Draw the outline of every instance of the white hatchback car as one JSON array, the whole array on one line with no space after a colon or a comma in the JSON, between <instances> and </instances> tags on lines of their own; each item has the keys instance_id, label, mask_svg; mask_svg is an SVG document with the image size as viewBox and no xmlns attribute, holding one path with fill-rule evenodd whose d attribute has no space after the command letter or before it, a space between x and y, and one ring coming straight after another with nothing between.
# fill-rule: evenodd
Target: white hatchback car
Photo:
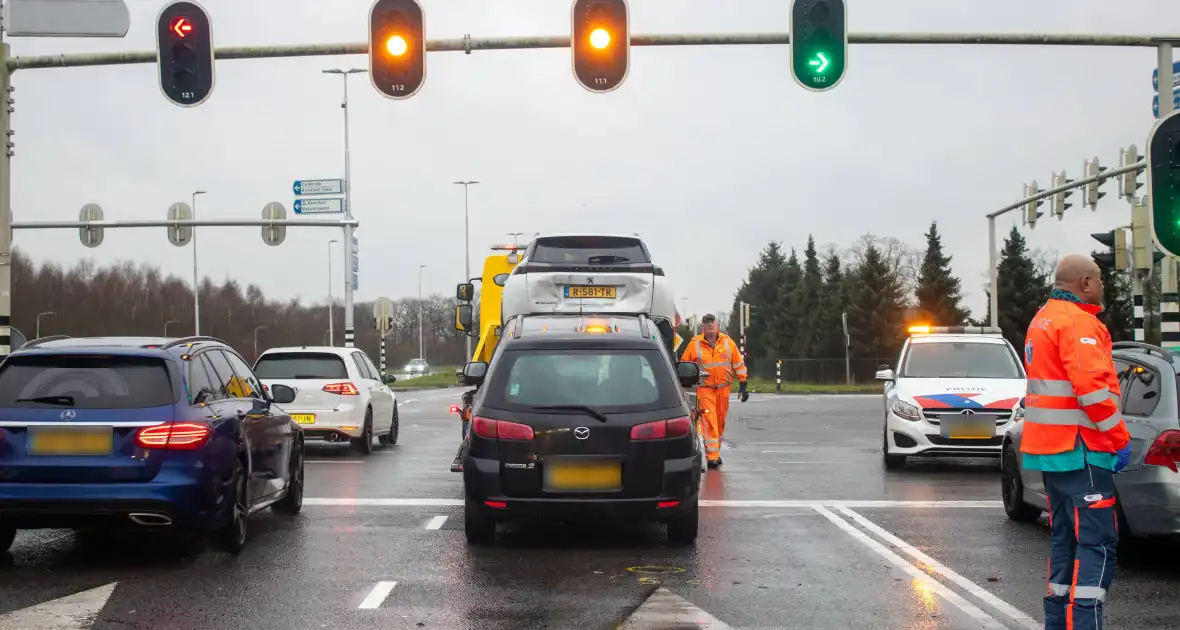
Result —
<instances>
[{"instance_id":1,"label":"white hatchback car","mask_svg":"<svg viewBox=\"0 0 1180 630\"><path fill-rule=\"evenodd\" d=\"M264 386L285 385L297 391L295 401L282 406L303 429L305 439L332 442L350 441L361 454L371 453L373 436L377 435L381 444L392 445L397 443L399 428L397 401L394 393L383 380L379 371L363 351L355 348L325 347L290 347L270 349L262 353L254 366L254 371ZM388 375L391 383L396 378Z\"/></svg>"}]
</instances>

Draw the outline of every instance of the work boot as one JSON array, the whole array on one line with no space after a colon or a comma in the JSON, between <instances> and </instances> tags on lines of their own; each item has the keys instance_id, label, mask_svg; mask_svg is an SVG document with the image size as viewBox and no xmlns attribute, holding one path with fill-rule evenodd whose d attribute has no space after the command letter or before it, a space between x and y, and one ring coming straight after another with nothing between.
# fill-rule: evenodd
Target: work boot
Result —
<instances>
[{"instance_id":1,"label":"work boot","mask_svg":"<svg viewBox=\"0 0 1180 630\"><path fill-rule=\"evenodd\" d=\"M710 469L716 468L720 465L721 461L720 458L716 460L708 460L707 465Z\"/></svg>"}]
</instances>

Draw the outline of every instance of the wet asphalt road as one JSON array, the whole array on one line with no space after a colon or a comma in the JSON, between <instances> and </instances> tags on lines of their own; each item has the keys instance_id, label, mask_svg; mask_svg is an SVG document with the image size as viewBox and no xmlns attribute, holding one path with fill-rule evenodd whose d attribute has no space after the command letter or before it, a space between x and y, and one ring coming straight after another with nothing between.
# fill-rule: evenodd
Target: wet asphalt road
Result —
<instances>
[{"instance_id":1,"label":"wet asphalt road","mask_svg":"<svg viewBox=\"0 0 1180 630\"><path fill-rule=\"evenodd\" d=\"M163 539L92 540L63 531L20 532L10 556L0 555L0 628L17 627L32 606L113 584L95 618L63 627L180 629L231 628L615 628L660 585L734 628L945 629L1039 627L1048 533L1045 522L1029 525L1008 522L999 505L998 466L986 461L912 463L906 471L886 472L880 460L880 399L876 397L758 397L732 406L722 469L709 472L704 485L701 535L695 549L668 547L658 526L512 527L491 548L467 548L462 532L460 476L447 471L458 441L458 422L447 410L459 391L400 392L402 427L398 446L378 448L366 459L342 447L310 446L305 509L294 519L265 511L253 519L250 544L237 558L213 549L179 557ZM1180 546L1158 543L1123 557L1107 608L1108 628L1173 629L1180 619ZM87 607L53 603L58 609L85 615Z\"/></svg>"}]
</instances>

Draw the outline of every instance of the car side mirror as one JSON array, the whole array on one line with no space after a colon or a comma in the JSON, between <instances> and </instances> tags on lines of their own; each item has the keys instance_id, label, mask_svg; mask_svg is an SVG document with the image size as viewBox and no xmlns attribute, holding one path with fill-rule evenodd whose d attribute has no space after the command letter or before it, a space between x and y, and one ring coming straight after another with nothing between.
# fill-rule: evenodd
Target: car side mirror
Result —
<instances>
[{"instance_id":1,"label":"car side mirror","mask_svg":"<svg viewBox=\"0 0 1180 630\"><path fill-rule=\"evenodd\" d=\"M493 281L497 286L503 287L506 283L510 276L510 274L506 273L501 273L494 276Z\"/></svg>"},{"instance_id":2,"label":"car side mirror","mask_svg":"<svg viewBox=\"0 0 1180 630\"><path fill-rule=\"evenodd\" d=\"M700 368L698 364L694 362L677 362L677 375L681 386L687 388L692 387L698 384L700 377Z\"/></svg>"},{"instance_id":3,"label":"car side mirror","mask_svg":"<svg viewBox=\"0 0 1180 630\"><path fill-rule=\"evenodd\" d=\"M468 304L460 304L455 307L455 327L457 331L464 332L469 331L472 325L473 311L472 305Z\"/></svg>"},{"instance_id":4,"label":"car side mirror","mask_svg":"<svg viewBox=\"0 0 1180 630\"><path fill-rule=\"evenodd\" d=\"M273 402L280 404L287 404L295 401L296 395L295 390L289 386L280 384L276 384L270 387L270 395Z\"/></svg>"},{"instance_id":5,"label":"car side mirror","mask_svg":"<svg viewBox=\"0 0 1180 630\"><path fill-rule=\"evenodd\" d=\"M487 372L488 364L484 362L468 362L463 369L463 384L475 386L482 384Z\"/></svg>"},{"instance_id":6,"label":"car side mirror","mask_svg":"<svg viewBox=\"0 0 1180 630\"><path fill-rule=\"evenodd\" d=\"M880 369L876 372L875 377L877 380L888 381L895 381L895 375L893 370L886 367L887 368Z\"/></svg>"},{"instance_id":7,"label":"car side mirror","mask_svg":"<svg viewBox=\"0 0 1180 630\"><path fill-rule=\"evenodd\" d=\"M392 384L397 381L397 377L392 374L383 374L383 382L388 385L388 384Z\"/></svg>"},{"instance_id":8,"label":"car side mirror","mask_svg":"<svg viewBox=\"0 0 1180 630\"><path fill-rule=\"evenodd\" d=\"M456 291L456 300L463 302L471 302L474 298L474 285L470 282L457 285Z\"/></svg>"}]
</instances>

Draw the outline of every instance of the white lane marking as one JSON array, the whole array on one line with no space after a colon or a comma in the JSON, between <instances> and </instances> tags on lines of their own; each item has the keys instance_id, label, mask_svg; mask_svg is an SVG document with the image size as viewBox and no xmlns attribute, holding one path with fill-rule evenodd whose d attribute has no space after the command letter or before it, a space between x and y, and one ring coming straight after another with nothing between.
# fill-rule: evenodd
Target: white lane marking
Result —
<instances>
[{"instance_id":1,"label":"white lane marking","mask_svg":"<svg viewBox=\"0 0 1180 630\"><path fill-rule=\"evenodd\" d=\"M945 600L976 620L985 628L999 630L1007 630L1004 625L929 575L919 570L909 562L891 551L826 508L817 506L814 509L838 527L913 578L927 589L939 595Z\"/></svg>"},{"instance_id":2,"label":"white lane marking","mask_svg":"<svg viewBox=\"0 0 1180 630\"><path fill-rule=\"evenodd\" d=\"M378 608L393 590L397 583L396 581L379 581L373 588L357 608L362 609L374 609Z\"/></svg>"},{"instance_id":3,"label":"white lane marking","mask_svg":"<svg viewBox=\"0 0 1180 630\"><path fill-rule=\"evenodd\" d=\"M836 509L863 527L912 557L949 580L977 598L1030 630L1039 630L1042 626L1030 616L997 597L987 590L965 578L856 512L842 505L837 505Z\"/></svg>"},{"instance_id":4,"label":"white lane marking","mask_svg":"<svg viewBox=\"0 0 1180 630\"><path fill-rule=\"evenodd\" d=\"M747 442L743 445L752 446L770 446L793 445L806 445L815 444L812 442Z\"/></svg>"},{"instance_id":5,"label":"white lane marking","mask_svg":"<svg viewBox=\"0 0 1180 630\"><path fill-rule=\"evenodd\" d=\"M659 587L620 626L620 630L655 630L667 628L691 628L703 630L732 630L732 627L681 597L676 595L664 587Z\"/></svg>"},{"instance_id":6,"label":"white lane marking","mask_svg":"<svg viewBox=\"0 0 1180 630\"><path fill-rule=\"evenodd\" d=\"M775 464L802 465L845 465L850 466L859 462L839 461L779 461Z\"/></svg>"},{"instance_id":7,"label":"white lane marking","mask_svg":"<svg viewBox=\"0 0 1180 630\"><path fill-rule=\"evenodd\" d=\"M448 518L449 516L441 515L433 517L425 526L425 529L430 530L437 530L441 529L441 528Z\"/></svg>"},{"instance_id":8,"label":"white lane marking","mask_svg":"<svg viewBox=\"0 0 1180 630\"><path fill-rule=\"evenodd\" d=\"M892 508L896 507L913 508L1002 508L1002 501L961 501L947 500L943 501L857 500L751 500L747 501L735 500L702 500L698 504L703 507L757 508L809 508L842 505L855 508ZM303 506L373 506L422 507L463 506L463 500L457 499L429 498L385 498L309 497L304 499Z\"/></svg>"},{"instance_id":9,"label":"white lane marking","mask_svg":"<svg viewBox=\"0 0 1180 630\"><path fill-rule=\"evenodd\" d=\"M304 463L307 464L362 464L366 462L360 460L305 460Z\"/></svg>"},{"instance_id":10,"label":"white lane marking","mask_svg":"<svg viewBox=\"0 0 1180 630\"><path fill-rule=\"evenodd\" d=\"M812 449L785 449L781 450L764 450L760 452L763 454L786 454L807 453L812 451Z\"/></svg>"},{"instance_id":11,"label":"white lane marking","mask_svg":"<svg viewBox=\"0 0 1180 630\"><path fill-rule=\"evenodd\" d=\"M116 587L117 581L106 585L11 612L0 616L0 630L26 630L30 628L37 628L43 630L78 630L91 628Z\"/></svg>"}]
</instances>

